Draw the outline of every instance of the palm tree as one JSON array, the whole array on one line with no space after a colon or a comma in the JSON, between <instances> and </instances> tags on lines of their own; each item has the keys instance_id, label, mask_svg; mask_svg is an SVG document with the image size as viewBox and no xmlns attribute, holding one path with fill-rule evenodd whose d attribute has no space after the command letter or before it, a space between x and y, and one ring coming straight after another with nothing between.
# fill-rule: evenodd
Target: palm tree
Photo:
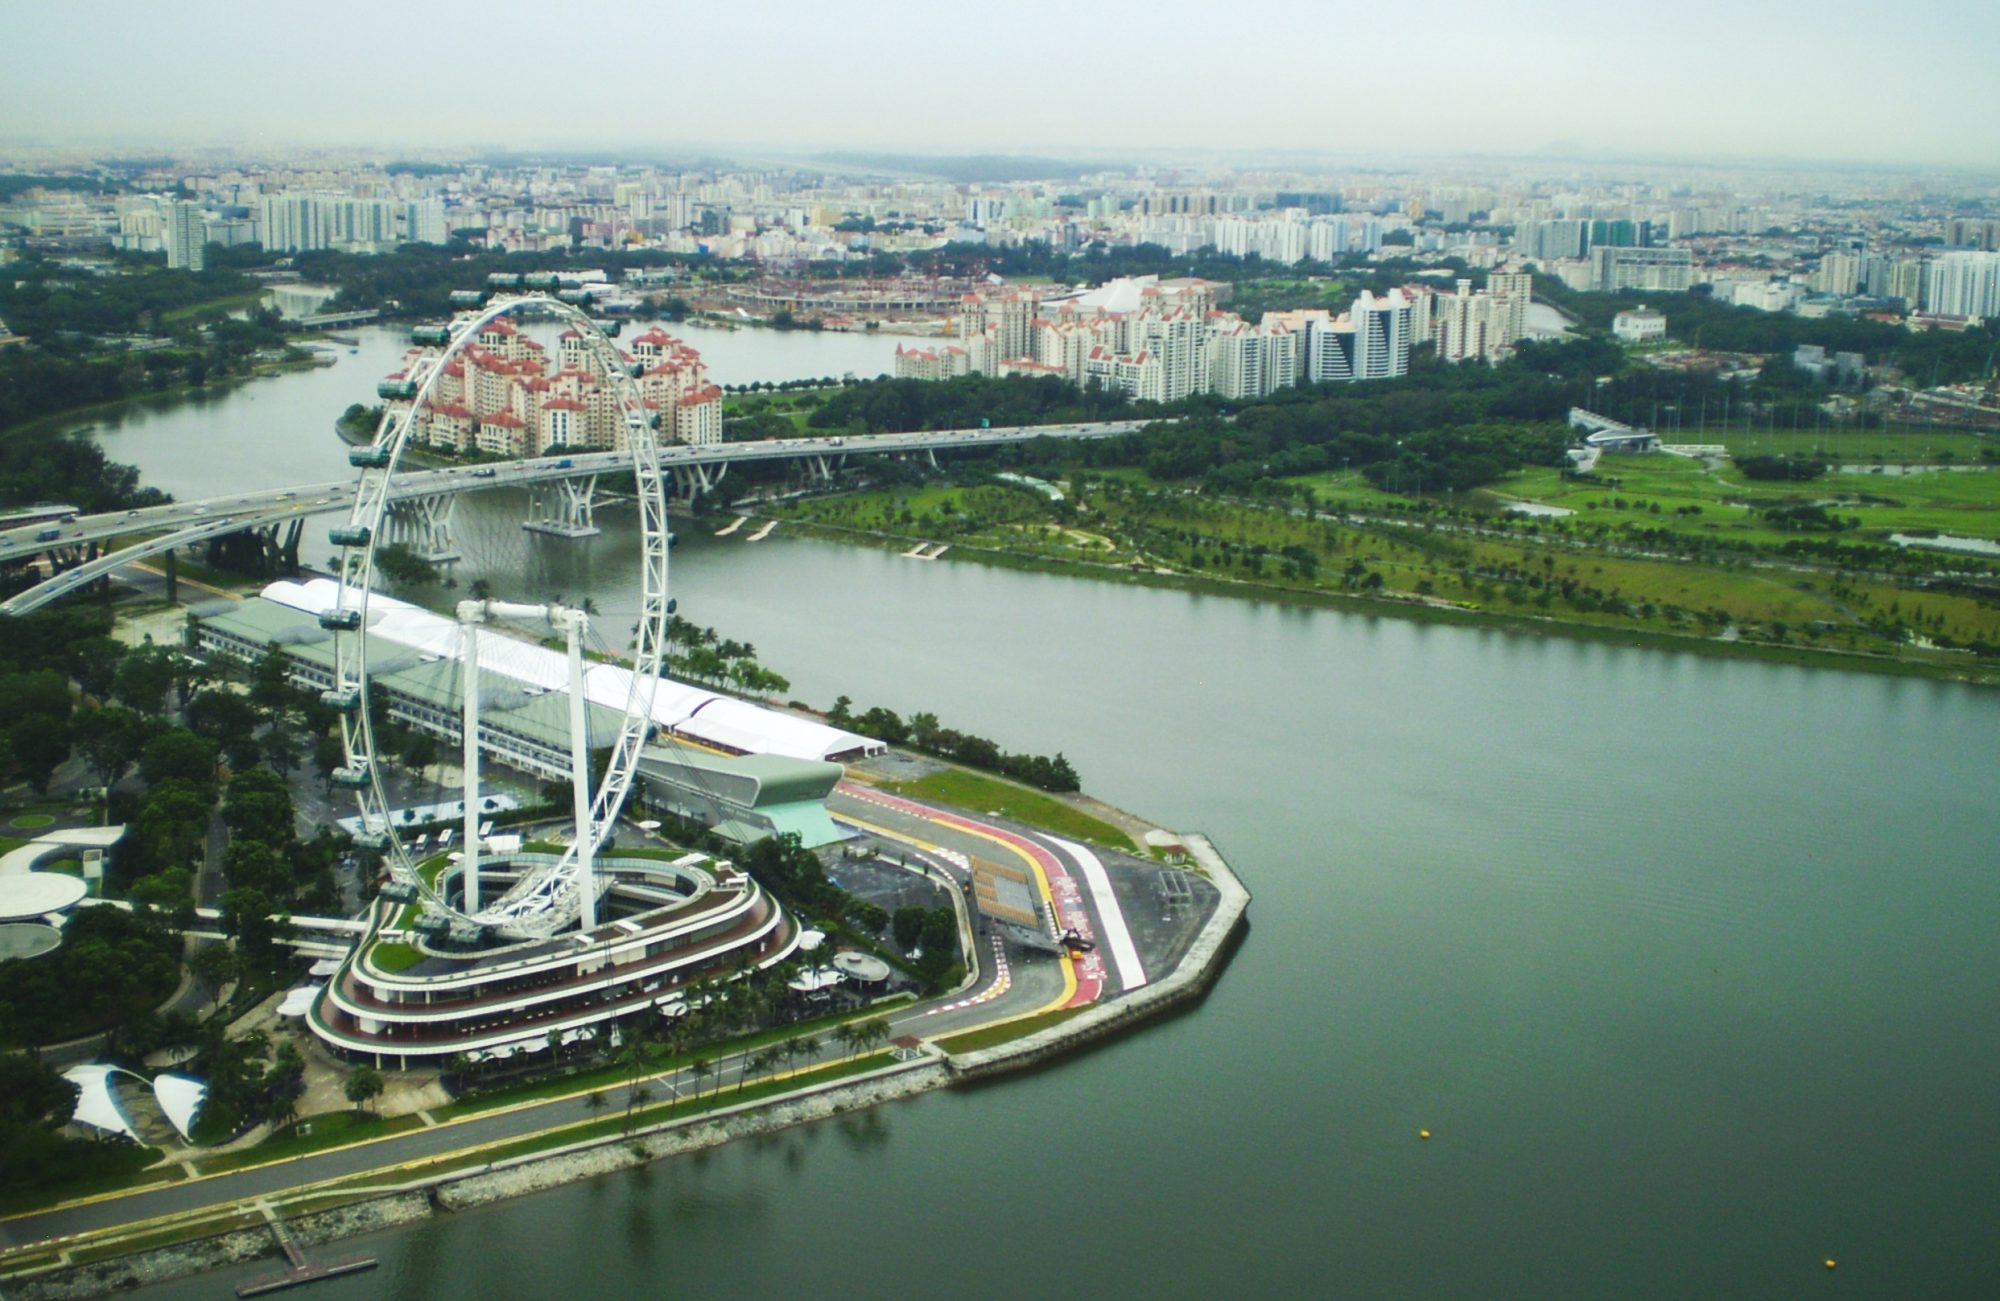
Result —
<instances>
[{"instance_id":1,"label":"palm tree","mask_svg":"<svg viewBox=\"0 0 2000 1301\"><path fill-rule=\"evenodd\" d=\"M709 1059L701 1055L697 1055L691 1059L686 1068L687 1072L693 1076L695 1085L695 1098L698 1104L702 1094L703 1081L714 1072Z\"/></svg>"},{"instance_id":2,"label":"palm tree","mask_svg":"<svg viewBox=\"0 0 2000 1301\"><path fill-rule=\"evenodd\" d=\"M847 1057L851 1060L860 1046L861 1033L853 1022L844 1022L833 1031L834 1037L841 1047L847 1050Z\"/></svg>"},{"instance_id":3,"label":"palm tree","mask_svg":"<svg viewBox=\"0 0 2000 1301\"><path fill-rule=\"evenodd\" d=\"M628 1087L626 1113L626 1122L628 1130L632 1111L643 1086L637 1081L648 1061L646 1038L642 1030L635 1030L625 1042L624 1061L628 1071Z\"/></svg>"},{"instance_id":4,"label":"palm tree","mask_svg":"<svg viewBox=\"0 0 2000 1301\"><path fill-rule=\"evenodd\" d=\"M865 1037L865 1047L877 1048L888 1042L892 1036L892 1028L887 1018L878 1016L862 1023L860 1029Z\"/></svg>"},{"instance_id":5,"label":"palm tree","mask_svg":"<svg viewBox=\"0 0 2000 1301\"><path fill-rule=\"evenodd\" d=\"M583 1102L586 1108L595 1119L609 1106L608 1100L601 1091L592 1091L584 1097Z\"/></svg>"},{"instance_id":6,"label":"palm tree","mask_svg":"<svg viewBox=\"0 0 2000 1301\"><path fill-rule=\"evenodd\" d=\"M788 1071L795 1064L796 1060L804 1050L804 1039L796 1034L784 1039L779 1046L785 1060Z\"/></svg>"},{"instance_id":7,"label":"palm tree","mask_svg":"<svg viewBox=\"0 0 2000 1301\"><path fill-rule=\"evenodd\" d=\"M774 1071L784 1055L778 1048L773 1047L758 1051L749 1058L739 1076L738 1095L742 1092L749 1075L753 1071L760 1075L767 1075Z\"/></svg>"},{"instance_id":8,"label":"palm tree","mask_svg":"<svg viewBox=\"0 0 2000 1301\"><path fill-rule=\"evenodd\" d=\"M642 1109L655 1099L655 1092L650 1085L643 1083L635 1083L628 1092L628 1106L624 1124L624 1132L629 1133L631 1126L631 1120L634 1107Z\"/></svg>"}]
</instances>

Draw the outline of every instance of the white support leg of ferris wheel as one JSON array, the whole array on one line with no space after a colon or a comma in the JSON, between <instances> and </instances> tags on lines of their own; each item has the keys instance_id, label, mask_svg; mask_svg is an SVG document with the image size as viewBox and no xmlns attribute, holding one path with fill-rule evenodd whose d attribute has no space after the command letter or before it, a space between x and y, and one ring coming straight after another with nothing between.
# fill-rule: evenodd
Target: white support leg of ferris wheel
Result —
<instances>
[{"instance_id":1,"label":"white support leg of ferris wheel","mask_svg":"<svg viewBox=\"0 0 2000 1301\"><path fill-rule=\"evenodd\" d=\"M484 602L460 602L457 611L461 625L462 675L463 692L462 711L463 820L461 865L464 897L461 906L465 914L475 914L480 908L479 856L482 846L478 836L480 787L478 648L477 628L484 616Z\"/></svg>"},{"instance_id":2,"label":"white support leg of ferris wheel","mask_svg":"<svg viewBox=\"0 0 2000 1301\"><path fill-rule=\"evenodd\" d=\"M576 878L580 930L587 933L596 927L596 882L594 876L594 848L591 824L592 793L590 780L582 638L588 617L580 610L552 610L550 620L566 627L570 680L570 712L572 783L575 822Z\"/></svg>"}]
</instances>

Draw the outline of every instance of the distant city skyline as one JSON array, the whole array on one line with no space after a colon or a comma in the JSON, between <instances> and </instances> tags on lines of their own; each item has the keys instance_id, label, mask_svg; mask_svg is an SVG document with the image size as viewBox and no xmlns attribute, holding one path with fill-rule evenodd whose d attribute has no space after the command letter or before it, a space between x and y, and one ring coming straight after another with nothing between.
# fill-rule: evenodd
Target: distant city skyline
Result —
<instances>
[{"instance_id":1,"label":"distant city skyline","mask_svg":"<svg viewBox=\"0 0 2000 1301\"><path fill-rule=\"evenodd\" d=\"M1702 0L1648 12L1559 0L1530 13L1430 0L1390 7L1301 1L1277 21L1250 24L1241 9L1190 0L1082 6L1024 0L980 19L958 7L807 6L748 0L725 11L611 1L575 15L515 1L417 6L360 0L318 18L190 0L162 24L157 7L113 0L93 8L89 32L56 6L17 8L0 64L0 145L65 147L641 150L802 156L832 150L1138 157L1172 150L1225 156L1542 155L1724 163L1778 161L2000 168L2000 128L1965 112L1959 89L1982 87L2000 42L2000 8L1967 0L1914 0L1889 12L1851 0L1780 10Z\"/></svg>"}]
</instances>

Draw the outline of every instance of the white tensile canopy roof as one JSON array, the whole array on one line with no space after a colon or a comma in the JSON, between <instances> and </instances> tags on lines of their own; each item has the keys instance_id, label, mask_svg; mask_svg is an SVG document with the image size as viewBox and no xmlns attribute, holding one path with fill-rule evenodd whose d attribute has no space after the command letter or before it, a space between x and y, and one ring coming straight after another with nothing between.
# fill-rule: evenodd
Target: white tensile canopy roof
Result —
<instances>
[{"instance_id":1,"label":"white tensile canopy roof","mask_svg":"<svg viewBox=\"0 0 2000 1301\"><path fill-rule=\"evenodd\" d=\"M288 1018L303 1018L308 1014L313 1003L323 988L324 984L310 984L297 987L288 991L277 1009L277 1016Z\"/></svg>"},{"instance_id":2,"label":"white tensile canopy roof","mask_svg":"<svg viewBox=\"0 0 2000 1301\"><path fill-rule=\"evenodd\" d=\"M655 724L734 751L825 761L832 755L881 749L880 743L845 730L762 707L662 677L655 692L651 714ZM369 633L436 659L456 659L461 649L461 631L455 620L376 592L369 596ZM566 653L514 637L498 634L478 638L481 674L508 678L534 691L565 691L569 680ZM262 598L315 615L338 604L339 584L327 578L301 581L279 580L262 589ZM584 670L586 695L592 703L623 713L633 690L633 673L621 665L591 664Z\"/></svg>"},{"instance_id":3,"label":"white tensile canopy roof","mask_svg":"<svg viewBox=\"0 0 2000 1301\"><path fill-rule=\"evenodd\" d=\"M191 1077L163 1072L153 1082L154 1096L163 1113L185 1140L191 1140L191 1132L195 1118L206 1096L207 1086L205 1082Z\"/></svg>"},{"instance_id":4,"label":"white tensile canopy roof","mask_svg":"<svg viewBox=\"0 0 2000 1301\"><path fill-rule=\"evenodd\" d=\"M63 1077L78 1086L79 1094L72 1120L105 1132L121 1134L139 1142L139 1135L116 1101L111 1088L111 1076L121 1073L143 1080L134 1073L108 1063L88 1063L70 1067L63 1072Z\"/></svg>"}]
</instances>

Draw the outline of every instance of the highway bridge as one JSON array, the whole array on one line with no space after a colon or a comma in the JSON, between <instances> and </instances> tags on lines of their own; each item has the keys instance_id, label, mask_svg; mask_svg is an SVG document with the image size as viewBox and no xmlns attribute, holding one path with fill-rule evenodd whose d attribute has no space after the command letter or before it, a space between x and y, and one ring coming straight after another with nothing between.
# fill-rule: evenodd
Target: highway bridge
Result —
<instances>
[{"instance_id":1,"label":"highway bridge","mask_svg":"<svg viewBox=\"0 0 2000 1301\"><path fill-rule=\"evenodd\" d=\"M0 560L47 553L56 573L0 603L0 614L26 614L102 578L123 565L228 534L292 526L291 545L297 546L297 522L306 516L341 512L349 506L354 483L344 480L73 518L58 525L30 525L0 532ZM591 519L596 477L630 468L630 454L616 451L571 451L538 458L439 468L412 467L398 471L390 494L402 540L419 555L438 563L454 558L450 540L450 506L458 494L522 485L537 490L525 527L565 536L584 536L597 531ZM685 503L719 484L731 464L756 461L798 461L818 477L827 478L850 455L933 455L941 451L1028 442L1038 438L1095 439L1131 433L1147 422L1108 422L768 440L661 448L661 465L673 472L678 497ZM139 539L109 551L111 545L128 538Z\"/></svg>"}]
</instances>

